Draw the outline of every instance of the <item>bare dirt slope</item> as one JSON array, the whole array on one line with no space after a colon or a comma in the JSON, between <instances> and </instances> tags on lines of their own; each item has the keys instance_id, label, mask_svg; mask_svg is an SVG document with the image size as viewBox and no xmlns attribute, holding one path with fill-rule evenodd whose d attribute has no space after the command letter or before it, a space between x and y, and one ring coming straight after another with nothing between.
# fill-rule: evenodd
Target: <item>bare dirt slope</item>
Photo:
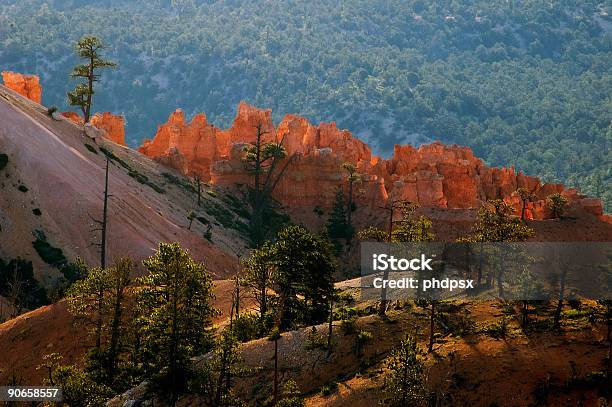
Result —
<instances>
[{"instance_id":1,"label":"bare dirt slope","mask_svg":"<svg viewBox=\"0 0 612 407\"><path fill-rule=\"evenodd\" d=\"M570 313L564 315L560 333L536 328L550 319L553 307L536 316L532 315L529 330L521 329L515 307L509 322L505 339L492 337L487 331L509 311L507 305L495 301L462 303L452 314L456 317L462 315L474 324L468 333L447 332L436 323L436 341L433 353L427 353L428 331L428 311L419 307L397 305L384 321L374 314L358 318L353 332L343 330L339 322L334 322L333 351L330 356L324 348L308 346L312 327L284 333L278 343L279 382L294 380L306 397L306 406L344 406L367 407L377 405L381 397L387 371L385 359L405 336L416 334L418 346L424 366L425 387L428 392L437 392L441 405L458 406L524 406L539 405L562 406L597 406L602 397L593 378L604 369L607 350L604 325L590 322L587 317L573 318ZM235 392L250 405L258 405L271 396L274 373L274 343L266 338L244 343L239 350L245 373L235 379ZM146 395L142 385L127 394L116 397L108 406L121 406L127 399L159 400ZM178 402L178 406L200 406L203 402L196 394L185 394ZM358 348L356 343L359 332L368 332L372 336ZM327 327L323 324L314 327L324 342ZM594 304L583 304L584 311Z\"/></svg>"},{"instance_id":2,"label":"bare dirt slope","mask_svg":"<svg viewBox=\"0 0 612 407\"><path fill-rule=\"evenodd\" d=\"M411 310L395 310L390 312L390 322L374 324L382 335L366 345L364 352L367 355L377 351L384 353L377 358L367 359L370 363L360 367L354 374L340 375L336 378L338 387L328 395L314 392L307 397L306 406L345 406L364 407L378 404L387 372L383 357L387 356L388 349L395 347L404 336L416 332L423 363L427 391L437 392L446 405L459 406L525 406L536 405L565 406L597 406L600 399L596 386L588 378L605 367L607 345L605 341L605 328L602 324L590 323L587 318L574 319L564 316L561 332L534 328L550 319L549 309L537 317L531 316L529 329L525 330L520 326L517 314L510 317L507 338L494 338L485 332L509 312L504 304L492 301L463 303L461 312L475 324L472 332L461 335L446 332L439 326L434 352L427 353L427 313L417 307ZM583 309L588 309L593 303L583 304ZM373 330L366 325L365 330Z\"/></svg>"},{"instance_id":3,"label":"bare dirt slope","mask_svg":"<svg viewBox=\"0 0 612 407\"><path fill-rule=\"evenodd\" d=\"M41 363L44 355L54 352L63 355L63 364L80 363L85 352L92 347L91 339L83 325L77 324L67 308L66 300L57 303L39 308L0 324L0 350L11 349L0 357L0 385L8 383L13 379L18 381L22 384L42 384L44 372L35 369ZM215 298L212 305L221 313L214 319L214 324L224 324L230 312L232 291L234 287L234 280L215 280L214 285ZM252 306L252 302L246 297L242 305L243 310Z\"/></svg>"},{"instance_id":4,"label":"bare dirt slope","mask_svg":"<svg viewBox=\"0 0 612 407\"><path fill-rule=\"evenodd\" d=\"M217 278L234 273L236 266L236 254L245 250L244 236L226 224L240 218L236 213L229 211L222 212L226 225L222 225L215 217L223 206L224 191L203 190L203 204L198 208L195 194L187 180L160 165L136 152L101 138L93 140L84 135L83 129L65 119L55 120L48 115L45 108L20 96L0 85L0 152L8 155L9 163L0 173L0 257L13 258L19 256L33 261L36 276L48 282L57 274L57 270L44 263L33 247L35 231L43 231L51 245L62 249L69 260L79 256L93 266L99 263L98 247L92 244L99 241L99 232L92 230L97 226L92 218L101 219L103 205L104 173L106 157L100 147L112 152L109 188L112 195L109 202L108 262L119 256L129 256L138 261L151 255L159 242L178 241L198 260L205 261L211 273ZM195 221L189 231L187 215L193 208L202 219ZM212 243L202 237L208 228L207 223L211 225Z\"/></svg>"}]
</instances>

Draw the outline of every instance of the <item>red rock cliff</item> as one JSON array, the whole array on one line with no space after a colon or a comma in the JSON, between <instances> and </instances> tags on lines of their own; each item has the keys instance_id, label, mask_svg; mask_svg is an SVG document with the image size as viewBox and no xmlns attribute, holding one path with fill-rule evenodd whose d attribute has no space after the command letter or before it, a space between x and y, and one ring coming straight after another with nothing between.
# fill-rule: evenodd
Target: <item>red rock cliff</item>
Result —
<instances>
[{"instance_id":1,"label":"red rock cliff","mask_svg":"<svg viewBox=\"0 0 612 407\"><path fill-rule=\"evenodd\" d=\"M39 77L35 75L26 75L14 72L4 71L2 74L4 85L9 88L37 103L41 104L42 88L39 82Z\"/></svg>"},{"instance_id":2,"label":"red rock cliff","mask_svg":"<svg viewBox=\"0 0 612 407\"><path fill-rule=\"evenodd\" d=\"M190 123L186 123L183 112L179 110L172 114L167 123L160 126L154 139L145 141L139 151L189 175L198 175L205 181L223 185L251 182L242 161L244 143L254 142L257 124L261 123L265 139L282 141L291 161L274 194L276 199L287 206L328 208L332 205L337 187L346 188L347 175L341 163L350 162L356 165L361 176L355 187L355 198L359 207L373 207L383 205L390 199L406 199L427 207L452 208L475 208L488 199L505 199L520 209L521 203L515 192L520 187L526 188L536 194L537 200L527 206L527 217L541 219L550 217L544 201L549 194L559 192L567 196L571 204L599 216L603 213L600 200L586 198L572 189L566 191L562 185L541 183L538 179L518 173L512 168L489 168L466 147L436 143L415 148L409 145L396 145L393 156L387 160L372 155L369 146L356 138L347 130L338 129L335 123L312 124L305 119L295 115L286 115L276 129L273 124L270 110L259 109L242 102L232 125L228 130L221 130L208 123L204 114L196 115Z\"/></svg>"}]
</instances>

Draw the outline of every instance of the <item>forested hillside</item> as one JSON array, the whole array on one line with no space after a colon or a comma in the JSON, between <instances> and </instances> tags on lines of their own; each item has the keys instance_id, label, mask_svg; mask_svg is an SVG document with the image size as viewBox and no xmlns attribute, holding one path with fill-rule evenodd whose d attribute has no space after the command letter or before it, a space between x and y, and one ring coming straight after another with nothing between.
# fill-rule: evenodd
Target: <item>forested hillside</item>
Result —
<instances>
[{"instance_id":1,"label":"forested hillside","mask_svg":"<svg viewBox=\"0 0 612 407\"><path fill-rule=\"evenodd\" d=\"M277 119L289 112L302 114L314 121L333 120L376 145L379 153L387 153L395 142L419 143L435 139L470 146L491 165L511 165L549 181L558 180L606 200L608 212L612 209L612 96L612 1L517 1L460 0L431 2L422 0L292 0L104 0L0 0L0 68L42 75L44 104L65 108L65 93L75 84L67 78L76 61L72 46L83 34L99 35L110 47L107 56L119 63L119 70L105 72L94 99L94 111L107 110L126 114L128 140L133 146L154 135L155 129L178 106L189 114L203 110L217 126L226 126L234 115L233 108L242 99L262 107L272 107Z\"/></svg>"}]
</instances>

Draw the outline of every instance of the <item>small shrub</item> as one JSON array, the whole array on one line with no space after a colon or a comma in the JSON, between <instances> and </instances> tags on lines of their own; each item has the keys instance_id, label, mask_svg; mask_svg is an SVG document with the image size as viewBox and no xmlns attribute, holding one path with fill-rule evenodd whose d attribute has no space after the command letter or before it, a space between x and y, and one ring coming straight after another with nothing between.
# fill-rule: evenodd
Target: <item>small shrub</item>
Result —
<instances>
[{"instance_id":1,"label":"small shrub","mask_svg":"<svg viewBox=\"0 0 612 407\"><path fill-rule=\"evenodd\" d=\"M334 393L338 390L338 383L334 381L330 382L331 383L326 384L321 387L320 392L322 396L328 396Z\"/></svg>"},{"instance_id":2,"label":"small shrub","mask_svg":"<svg viewBox=\"0 0 612 407\"><path fill-rule=\"evenodd\" d=\"M486 334L496 339L505 338L508 333L509 317L502 317L495 323L484 328L483 331Z\"/></svg>"},{"instance_id":3,"label":"small shrub","mask_svg":"<svg viewBox=\"0 0 612 407\"><path fill-rule=\"evenodd\" d=\"M113 151L103 146L101 148L100 146L100 151L104 154L110 159L113 160L129 171L133 171L130 165L126 162L117 156L115 155Z\"/></svg>"},{"instance_id":4,"label":"small shrub","mask_svg":"<svg viewBox=\"0 0 612 407\"><path fill-rule=\"evenodd\" d=\"M22 184L20 185L19 185L17 189L22 192L24 193L28 192L29 189L24 185Z\"/></svg>"},{"instance_id":5,"label":"small shrub","mask_svg":"<svg viewBox=\"0 0 612 407\"><path fill-rule=\"evenodd\" d=\"M32 211L35 216L41 216L42 213L40 209L38 208L34 208Z\"/></svg>"},{"instance_id":6,"label":"small shrub","mask_svg":"<svg viewBox=\"0 0 612 407\"><path fill-rule=\"evenodd\" d=\"M298 386L294 380L290 379L285 384L283 387L282 396L281 400L277 403L277 407L304 407L305 403Z\"/></svg>"},{"instance_id":7,"label":"small shrub","mask_svg":"<svg viewBox=\"0 0 612 407\"><path fill-rule=\"evenodd\" d=\"M324 214L324 213L323 209L319 206L318 205L313 209L313 213L314 213L319 216L323 216Z\"/></svg>"},{"instance_id":8,"label":"small shrub","mask_svg":"<svg viewBox=\"0 0 612 407\"><path fill-rule=\"evenodd\" d=\"M356 307L350 307L342 306L334 312L334 320L346 320L352 318L358 317L362 314L361 310Z\"/></svg>"},{"instance_id":9,"label":"small shrub","mask_svg":"<svg viewBox=\"0 0 612 407\"><path fill-rule=\"evenodd\" d=\"M308 350L321 349L325 349L327 345L327 340L326 336L318 332L318 330L313 326L307 337L305 344L305 349Z\"/></svg>"},{"instance_id":10,"label":"small shrub","mask_svg":"<svg viewBox=\"0 0 612 407\"><path fill-rule=\"evenodd\" d=\"M352 334L356 332L356 317L353 316L346 319L342 319L340 325L340 330L343 334L344 335L348 335Z\"/></svg>"},{"instance_id":11,"label":"small shrub","mask_svg":"<svg viewBox=\"0 0 612 407\"><path fill-rule=\"evenodd\" d=\"M47 109L47 113L50 117L51 116L56 112L59 110L58 109L55 105L51 106Z\"/></svg>"},{"instance_id":12,"label":"small shrub","mask_svg":"<svg viewBox=\"0 0 612 407\"><path fill-rule=\"evenodd\" d=\"M241 221L232 211L228 210L225 206L221 205L214 201L209 201L207 206L204 209L208 215L212 217L224 227L229 229L233 229L242 234L247 236L249 232L249 228L247 224Z\"/></svg>"},{"instance_id":13,"label":"small shrub","mask_svg":"<svg viewBox=\"0 0 612 407\"><path fill-rule=\"evenodd\" d=\"M355 342L354 349L357 356L361 356L364 348L366 344L372 340L373 336L371 332L361 330L358 334L355 339Z\"/></svg>"},{"instance_id":14,"label":"small shrub","mask_svg":"<svg viewBox=\"0 0 612 407\"><path fill-rule=\"evenodd\" d=\"M66 280L66 282L70 285L79 280L83 279L87 276L88 272L88 267L86 263L82 259L77 257L74 262L67 263L66 265L62 266L60 270Z\"/></svg>"},{"instance_id":15,"label":"small shrub","mask_svg":"<svg viewBox=\"0 0 612 407\"><path fill-rule=\"evenodd\" d=\"M37 229L34 233L36 239L32 243L34 248L43 261L52 266L60 268L66 265L68 261L63 252L60 248L53 247L47 240L46 236L43 231Z\"/></svg>"},{"instance_id":16,"label":"small shrub","mask_svg":"<svg viewBox=\"0 0 612 407\"><path fill-rule=\"evenodd\" d=\"M158 193L163 194L165 193L165 190L157 185L151 182L147 182L146 185L147 185L153 189L154 191Z\"/></svg>"},{"instance_id":17,"label":"small shrub","mask_svg":"<svg viewBox=\"0 0 612 407\"><path fill-rule=\"evenodd\" d=\"M344 291L339 294L339 301L348 305L354 304L355 300L353 296L350 292L346 291Z\"/></svg>"},{"instance_id":18,"label":"small shrub","mask_svg":"<svg viewBox=\"0 0 612 407\"><path fill-rule=\"evenodd\" d=\"M212 227L209 225L206 231L203 232L203 238L207 240L212 243Z\"/></svg>"},{"instance_id":19,"label":"small shrub","mask_svg":"<svg viewBox=\"0 0 612 407\"><path fill-rule=\"evenodd\" d=\"M85 143L85 147L91 152L95 154L98 154L98 152L96 148L90 144L89 143Z\"/></svg>"},{"instance_id":20,"label":"small shrub","mask_svg":"<svg viewBox=\"0 0 612 407\"><path fill-rule=\"evenodd\" d=\"M500 308L502 313L505 315L513 315L517 312L516 311L514 307L514 304L508 301L506 301L502 303Z\"/></svg>"},{"instance_id":21,"label":"small shrub","mask_svg":"<svg viewBox=\"0 0 612 407\"><path fill-rule=\"evenodd\" d=\"M537 405L546 405L551 390L550 387L550 381L548 376L545 380L541 380L537 382L535 387L533 391L533 395Z\"/></svg>"},{"instance_id":22,"label":"small shrub","mask_svg":"<svg viewBox=\"0 0 612 407\"><path fill-rule=\"evenodd\" d=\"M128 173L129 176L137 180L139 183L144 184L148 181L148 177L144 175L143 175L138 172L134 170L130 170Z\"/></svg>"},{"instance_id":23,"label":"small shrub","mask_svg":"<svg viewBox=\"0 0 612 407\"><path fill-rule=\"evenodd\" d=\"M587 373L584 379L585 382L597 385L601 385L606 383L607 379L607 377L606 372L602 371L592 371L588 373Z\"/></svg>"},{"instance_id":24,"label":"small shrub","mask_svg":"<svg viewBox=\"0 0 612 407\"><path fill-rule=\"evenodd\" d=\"M167 172L163 172L161 175L170 183L176 185L185 190L192 193L196 193L197 191L193 184L184 179Z\"/></svg>"},{"instance_id":25,"label":"small shrub","mask_svg":"<svg viewBox=\"0 0 612 407\"><path fill-rule=\"evenodd\" d=\"M469 335L473 333L475 329L475 323L473 319L466 313L457 314L453 314L446 312L438 312L438 317L443 324L447 327L447 331L451 333L456 336L462 336Z\"/></svg>"},{"instance_id":26,"label":"small shrub","mask_svg":"<svg viewBox=\"0 0 612 407\"><path fill-rule=\"evenodd\" d=\"M589 317L590 312L586 309L570 309L562 312L562 314L563 318L568 319L578 319L585 318Z\"/></svg>"},{"instance_id":27,"label":"small shrub","mask_svg":"<svg viewBox=\"0 0 612 407\"><path fill-rule=\"evenodd\" d=\"M4 153L0 154L0 170L2 170L7 166L9 159L7 154L2 154Z\"/></svg>"},{"instance_id":28,"label":"small shrub","mask_svg":"<svg viewBox=\"0 0 612 407\"><path fill-rule=\"evenodd\" d=\"M147 176L144 175L139 173L138 171L130 169L128 172L128 175L133 178L140 183L144 185L146 185L150 187L154 190L159 193L165 193L164 189L158 186L149 180Z\"/></svg>"},{"instance_id":29,"label":"small shrub","mask_svg":"<svg viewBox=\"0 0 612 407\"><path fill-rule=\"evenodd\" d=\"M261 332L261 326L258 314L252 313L242 313L237 317L233 323L234 334L235 334L237 339L242 342L246 342L258 337L259 332Z\"/></svg>"}]
</instances>

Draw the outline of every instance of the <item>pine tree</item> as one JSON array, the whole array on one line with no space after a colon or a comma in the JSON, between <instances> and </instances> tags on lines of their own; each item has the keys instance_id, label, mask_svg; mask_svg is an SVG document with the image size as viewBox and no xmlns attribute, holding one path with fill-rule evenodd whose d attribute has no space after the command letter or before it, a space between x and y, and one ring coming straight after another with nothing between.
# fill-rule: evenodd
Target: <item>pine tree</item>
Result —
<instances>
[{"instance_id":1,"label":"pine tree","mask_svg":"<svg viewBox=\"0 0 612 407\"><path fill-rule=\"evenodd\" d=\"M71 74L72 78L82 78L85 82L77 84L74 90L67 94L69 104L81 108L84 116L84 123L89 122L94 91L94 83L99 81L100 75L97 71L103 68L115 68L117 65L113 62L103 59L100 52L105 48L104 44L96 37L92 36L85 36L79 40L76 46L76 51L79 57L86 63L75 66Z\"/></svg>"},{"instance_id":2,"label":"pine tree","mask_svg":"<svg viewBox=\"0 0 612 407\"><path fill-rule=\"evenodd\" d=\"M395 243L424 242L432 241L436 238L431 229L433 225L430 219L424 216L414 219L414 214L419 205L406 201L398 201L390 203L385 209L389 212L388 228L388 232L373 226L368 227L360 231L358 234L359 239L363 241L370 241ZM384 285L381 289L381 299L378 312L379 316L384 317L386 313L387 302L386 297L387 288ZM402 218L398 221L394 221L394 215L397 209L402 210ZM388 279L388 270L384 271L383 279Z\"/></svg>"},{"instance_id":3,"label":"pine tree","mask_svg":"<svg viewBox=\"0 0 612 407\"><path fill-rule=\"evenodd\" d=\"M85 278L74 283L67 292L68 309L80 321L91 327L95 345L88 357L88 367L94 377L102 383L114 387L121 352L126 340L125 329L127 322L124 317L126 309L126 297L133 265L130 259L124 258L116 261L112 267L105 269L96 268L91 270Z\"/></svg>"},{"instance_id":4,"label":"pine tree","mask_svg":"<svg viewBox=\"0 0 612 407\"><path fill-rule=\"evenodd\" d=\"M137 321L144 360L149 375L158 374L162 371L171 395L171 405L175 403L190 364L190 358L211 349L212 343L210 328L216 311L210 303L213 298L212 281L203 264L194 262L186 250L182 249L178 243L160 243L155 255L142 262L150 273L146 276L138 279L139 288L136 299L139 315Z\"/></svg>"},{"instance_id":5,"label":"pine tree","mask_svg":"<svg viewBox=\"0 0 612 407\"><path fill-rule=\"evenodd\" d=\"M370 226L363 229L358 232L358 239L362 241L382 242L386 241L388 237L388 233L374 226Z\"/></svg>"},{"instance_id":6,"label":"pine tree","mask_svg":"<svg viewBox=\"0 0 612 407\"><path fill-rule=\"evenodd\" d=\"M248 285L254 289L260 305L261 318L264 318L263 304L266 310L271 302L276 312L276 326L283 328L300 322L308 324L325 320L328 314L329 295L333 290L333 275L336 269L336 265L333 254L333 247L328 240L312 234L301 226L291 226L279 231L275 243L266 243L258 250L254 250L251 256L245 263ZM269 288L275 295L263 295Z\"/></svg>"},{"instance_id":7,"label":"pine tree","mask_svg":"<svg viewBox=\"0 0 612 407\"><path fill-rule=\"evenodd\" d=\"M567 207L568 203L568 199L560 193L555 193L547 196L547 204L552 213L553 218L557 219L561 219Z\"/></svg>"},{"instance_id":8,"label":"pine tree","mask_svg":"<svg viewBox=\"0 0 612 407\"><path fill-rule=\"evenodd\" d=\"M385 378L383 390L383 396L381 399L381 404L386 406L397 407L418 406L423 404L425 399L423 371L424 367L423 363L419 358L415 340L410 338L400 342L400 346L392 352L387 361L387 366L388 372Z\"/></svg>"},{"instance_id":9,"label":"pine tree","mask_svg":"<svg viewBox=\"0 0 612 407\"><path fill-rule=\"evenodd\" d=\"M326 226L329 236L332 240L343 239L348 239L353 235L353 230L348 220L347 209L344 193L340 187L337 192L332 210Z\"/></svg>"},{"instance_id":10,"label":"pine tree","mask_svg":"<svg viewBox=\"0 0 612 407\"><path fill-rule=\"evenodd\" d=\"M69 311L81 321L88 325L91 325L95 343L94 349L97 354L101 353L103 329L105 318L108 314L109 302L109 298L107 295L111 288L111 282L108 278L108 270L100 268L93 268L88 274L85 279L75 282L69 289L67 294Z\"/></svg>"},{"instance_id":11,"label":"pine tree","mask_svg":"<svg viewBox=\"0 0 612 407\"><path fill-rule=\"evenodd\" d=\"M425 216L420 216L415 219L415 213L419 206L408 202L403 202L393 208L402 210L402 219L395 221L391 216L390 223L390 241L394 243L423 242L427 242L435 240L435 235L432 231L433 223L430 219ZM358 234L359 239L363 241L373 241L380 242L389 241L389 233L374 226L371 226L361 230Z\"/></svg>"},{"instance_id":12,"label":"pine tree","mask_svg":"<svg viewBox=\"0 0 612 407\"><path fill-rule=\"evenodd\" d=\"M522 223L521 220L514 216L514 209L506 202L502 200L489 200L487 204L481 207L478 212L478 219L473 228L471 237L473 241L482 242L521 242L526 240L534 235L534 230ZM497 272L497 283L500 298L504 298L504 290L503 285L507 253L502 249L499 254L500 261L499 268ZM486 278L489 285L491 274Z\"/></svg>"},{"instance_id":13,"label":"pine tree","mask_svg":"<svg viewBox=\"0 0 612 407\"><path fill-rule=\"evenodd\" d=\"M196 215L195 211L191 210L190 210L187 215L187 220L189 221L188 230L192 230L191 229L194 219L196 219Z\"/></svg>"},{"instance_id":14,"label":"pine tree","mask_svg":"<svg viewBox=\"0 0 612 407\"><path fill-rule=\"evenodd\" d=\"M252 294L259 309L260 329L263 331L259 333L264 334L265 321L269 306L269 295L268 291L271 290L272 268L272 243L266 242L258 249L253 249L249 258L243 260L243 267L245 274L244 282L248 289Z\"/></svg>"},{"instance_id":15,"label":"pine tree","mask_svg":"<svg viewBox=\"0 0 612 407\"><path fill-rule=\"evenodd\" d=\"M347 178L348 186L347 216L347 223L350 229L352 227L352 212L356 209L355 206L353 196L353 189L354 183L358 181L360 177L354 164L347 162L341 166L346 170L348 174Z\"/></svg>"},{"instance_id":16,"label":"pine tree","mask_svg":"<svg viewBox=\"0 0 612 407\"><path fill-rule=\"evenodd\" d=\"M528 270L523 270L517 279L517 297L521 299L522 326L526 329L528 321L529 305L538 299L542 297L543 289L542 283Z\"/></svg>"},{"instance_id":17,"label":"pine tree","mask_svg":"<svg viewBox=\"0 0 612 407\"><path fill-rule=\"evenodd\" d=\"M105 176L103 198L103 206L102 219L96 219L90 216L93 222L100 226L95 228L91 231L100 231L100 242L93 244L100 248L100 268L104 269L106 266L106 255L108 223L108 205L110 196L109 191L109 175L110 157L106 154Z\"/></svg>"},{"instance_id":18,"label":"pine tree","mask_svg":"<svg viewBox=\"0 0 612 407\"><path fill-rule=\"evenodd\" d=\"M106 403L115 393L111 388L94 380L92 376L86 371L74 365L61 365L62 356L56 353L51 353L43 357L43 363L37 367L37 370L46 370L47 377L44 380L45 385L62 388L62 404L70 406L97 407L104 407Z\"/></svg>"},{"instance_id":19,"label":"pine tree","mask_svg":"<svg viewBox=\"0 0 612 407\"><path fill-rule=\"evenodd\" d=\"M304 399L301 394L300 390L296 382L292 380L288 380L283 387L282 397L280 401L276 405L279 407L304 407L305 403Z\"/></svg>"},{"instance_id":20,"label":"pine tree","mask_svg":"<svg viewBox=\"0 0 612 407\"><path fill-rule=\"evenodd\" d=\"M435 235L431 230L433 224L431 220L423 215L415 219L414 216L416 210L418 206L414 204L406 204L402 206L402 218L396 224L392 233L392 241L405 243L410 242L427 242L435 240Z\"/></svg>"},{"instance_id":21,"label":"pine tree","mask_svg":"<svg viewBox=\"0 0 612 407\"><path fill-rule=\"evenodd\" d=\"M251 231L251 239L255 248L262 244L265 238L264 223L263 217L265 212L269 209L272 195L287 168L292 161L292 157L286 160L280 170L278 167L287 156L286 150L283 146L283 140L276 142L268 142L263 139L267 133L263 128L263 124L259 123L255 128L256 132L255 142L246 146L244 149L245 154L243 159L247 170L253 175L254 184L251 193L251 203L252 211L250 223Z\"/></svg>"},{"instance_id":22,"label":"pine tree","mask_svg":"<svg viewBox=\"0 0 612 407\"><path fill-rule=\"evenodd\" d=\"M219 407L242 406L243 404L234 394L232 390L232 377L238 374L242 371L241 364L241 359L238 353L239 344L231 330L225 329L216 340L214 349L209 356L200 363L194 378L189 381L189 390L201 396L204 400L206 406Z\"/></svg>"},{"instance_id":23,"label":"pine tree","mask_svg":"<svg viewBox=\"0 0 612 407\"><path fill-rule=\"evenodd\" d=\"M287 327L293 322L301 322L309 324L325 320L327 315L327 298L333 285L333 276L336 266L333 254L333 248L331 244L318 236L312 234L302 227L298 226L290 226L280 231L275 242L272 247L272 287L278 296L277 302L277 322L280 327Z\"/></svg>"}]
</instances>

